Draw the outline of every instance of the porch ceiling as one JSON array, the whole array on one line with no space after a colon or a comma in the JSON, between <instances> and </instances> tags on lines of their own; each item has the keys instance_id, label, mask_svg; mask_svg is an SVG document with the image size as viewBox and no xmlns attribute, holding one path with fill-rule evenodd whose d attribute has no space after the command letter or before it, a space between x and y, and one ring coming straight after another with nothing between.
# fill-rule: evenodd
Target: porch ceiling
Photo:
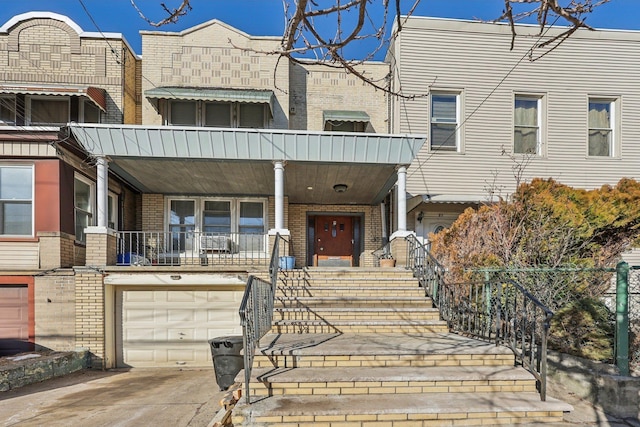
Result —
<instances>
[{"instance_id":1,"label":"porch ceiling","mask_svg":"<svg viewBox=\"0 0 640 427\"><path fill-rule=\"evenodd\" d=\"M285 162L285 193L291 203L330 204L375 204L382 200L397 179L396 166L410 164L426 140L420 136L290 131L280 130L228 129L181 127L156 127L113 125L74 125L62 130L70 132L76 142L90 155L108 157L110 169L144 192L168 194L263 196L274 194L274 180L273 161ZM346 191L339 193L332 188L337 184L347 185Z\"/></svg>"}]
</instances>

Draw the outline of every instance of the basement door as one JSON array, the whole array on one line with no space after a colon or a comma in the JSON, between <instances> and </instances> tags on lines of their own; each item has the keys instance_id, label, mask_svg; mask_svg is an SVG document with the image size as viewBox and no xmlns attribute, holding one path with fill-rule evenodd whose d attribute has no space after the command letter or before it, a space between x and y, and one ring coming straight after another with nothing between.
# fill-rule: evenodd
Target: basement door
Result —
<instances>
[{"instance_id":1,"label":"basement door","mask_svg":"<svg viewBox=\"0 0 640 427\"><path fill-rule=\"evenodd\" d=\"M357 248L356 235L356 223L359 223L359 217L334 215L318 215L313 218L313 231L309 237L313 239L313 255L312 264L318 266L350 266L357 265L356 254L354 248Z\"/></svg>"}]
</instances>

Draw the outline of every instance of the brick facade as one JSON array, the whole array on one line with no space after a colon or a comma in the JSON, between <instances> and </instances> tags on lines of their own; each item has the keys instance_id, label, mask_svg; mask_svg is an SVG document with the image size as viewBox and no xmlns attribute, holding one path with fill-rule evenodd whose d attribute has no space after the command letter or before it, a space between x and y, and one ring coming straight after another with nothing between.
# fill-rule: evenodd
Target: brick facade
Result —
<instances>
[{"instance_id":1,"label":"brick facade","mask_svg":"<svg viewBox=\"0 0 640 427\"><path fill-rule=\"evenodd\" d=\"M105 350L105 292L103 282L103 274L94 269L88 268L78 267L74 269L76 274L75 291L76 310L75 315L75 326L76 346L87 348L90 352L92 357L91 366L100 369L104 368Z\"/></svg>"},{"instance_id":2,"label":"brick facade","mask_svg":"<svg viewBox=\"0 0 640 427\"><path fill-rule=\"evenodd\" d=\"M75 330L76 324L76 300L75 277L73 270L66 270L35 277L35 325L36 345L41 348L54 349L58 351L70 351L76 348Z\"/></svg>"}]
</instances>

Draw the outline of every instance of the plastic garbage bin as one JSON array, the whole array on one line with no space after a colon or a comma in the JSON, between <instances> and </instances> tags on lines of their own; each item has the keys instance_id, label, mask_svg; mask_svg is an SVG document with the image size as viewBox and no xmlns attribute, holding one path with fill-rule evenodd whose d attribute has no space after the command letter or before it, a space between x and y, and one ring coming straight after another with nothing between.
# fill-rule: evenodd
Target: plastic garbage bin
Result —
<instances>
[{"instance_id":1,"label":"plastic garbage bin","mask_svg":"<svg viewBox=\"0 0 640 427\"><path fill-rule=\"evenodd\" d=\"M295 266L295 257L293 256L283 256L279 258L279 268L282 270L290 270L294 268Z\"/></svg>"},{"instance_id":2,"label":"plastic garbage bin","mask_svg":"<svg viewBox=\"0 0 640 427\"><path fill-rule=\"evenodd\" d=\"M236 375L244 368L244 360L241 351L243 347L243 336L223 336L211 339L209 341L217 383L221 391L226 390L234 384Z\"/></svg>"}]
</instances>

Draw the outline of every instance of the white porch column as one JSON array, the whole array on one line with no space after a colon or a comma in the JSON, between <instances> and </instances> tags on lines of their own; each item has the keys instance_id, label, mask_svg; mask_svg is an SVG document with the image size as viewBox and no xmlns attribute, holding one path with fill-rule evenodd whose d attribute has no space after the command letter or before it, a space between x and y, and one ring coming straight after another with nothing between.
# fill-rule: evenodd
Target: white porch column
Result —
<instances>
[{"instance_id":1,"label":"white porch column","mask_svg":"<svg viewBox=\"0 0 640 427\"><path fill-rule=\"evenodd\" d=\"M284 229L284 163L281 161L275 161L274 164L275 186L275 229L280 230Z\"/></svg>"},{"instance_id":2,"label":"white porch column","mask_svg":"<svg viewBox=\"0 0 640 427\"><path fill-rule=\"evenodd\" d=\"M107 160L103 157L99 157L97 160L97 192L96 196L97 204L97 226L102 227L106 229L108 224L108 165Z\"/></svg>"},{"instance_id":3,"label":"white porch column","mask_svg":"<svg viewBox=\"0 0 640 427\"><path fill-rule=\"evenodd\" d=\"M397 229L390 237L390 241L398 237L405 237L411 234L416 234L407 230L406 220L407 214L406 182L407 169L406 166L399 166L397 170L397 193L396 197L397 203L396 209L397 219Z\"/></svg>"},{"instance_id":4,"label":"white porch column","mask_svg":"<svg viewBox=\"0 0 640 427\"><path fill-rule=\"evenodd\" d=\"M398 177L397 186L397 198L398 232L406 232L406 217L407 213L406 206L406 175L407 171L405 166L400 166L397 173Z\"/></svg>"}]
</instances>

